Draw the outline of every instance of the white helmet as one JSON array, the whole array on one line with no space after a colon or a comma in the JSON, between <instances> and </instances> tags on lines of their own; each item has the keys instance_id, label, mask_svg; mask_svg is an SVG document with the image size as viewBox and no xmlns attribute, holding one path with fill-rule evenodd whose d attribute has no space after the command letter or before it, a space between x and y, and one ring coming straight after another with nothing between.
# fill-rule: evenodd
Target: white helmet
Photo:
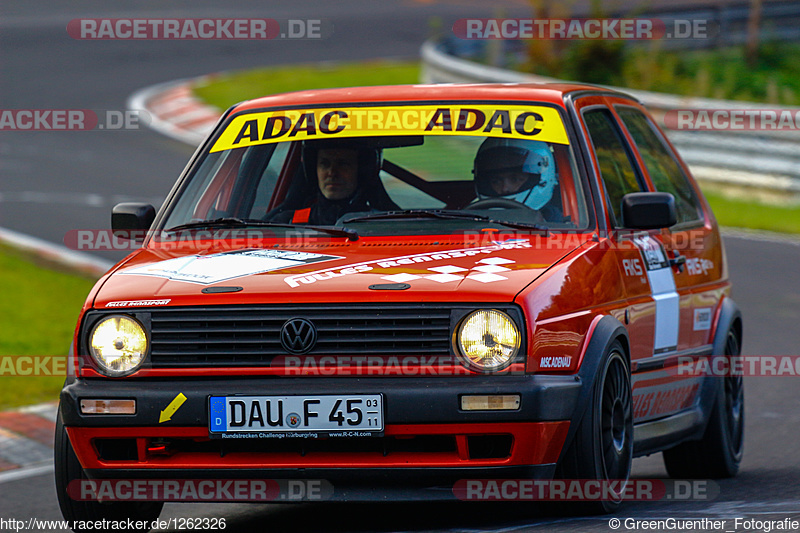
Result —
<instances>
[{"instance_id":1,"label":"white helmet","mask_svg":"<svg viewBox=\"0 0 800 533\"><path fill-rule=\"evenodd\" d=\"M501 197L517 201L533 209L540 209L548 203L552 197L557 182L555 162L551 149L546 142L521 139L487 138L480 146L476 155L473 169L476 192L479 198Z\"/></svg>"}]
</instances>

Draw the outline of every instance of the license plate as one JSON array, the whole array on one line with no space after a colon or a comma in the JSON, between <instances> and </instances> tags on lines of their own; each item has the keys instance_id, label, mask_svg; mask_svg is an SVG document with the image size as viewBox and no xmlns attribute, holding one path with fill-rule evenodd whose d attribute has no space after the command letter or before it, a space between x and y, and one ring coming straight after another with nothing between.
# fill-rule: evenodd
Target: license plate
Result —
<instances>
[{"instance_id":1,"label":"license plate","mask_svg":"<svg viewBox=\"0 0 800 533\"><path fill-rule=\"evenodd\" d=\"M222 437L235 435L239 438L251 438L328 436L333 437L374 436L383 432L383 414L382 395L267 396L226 396L209 398L209 427L211 436Z\"/></svg>"}]
</instances>

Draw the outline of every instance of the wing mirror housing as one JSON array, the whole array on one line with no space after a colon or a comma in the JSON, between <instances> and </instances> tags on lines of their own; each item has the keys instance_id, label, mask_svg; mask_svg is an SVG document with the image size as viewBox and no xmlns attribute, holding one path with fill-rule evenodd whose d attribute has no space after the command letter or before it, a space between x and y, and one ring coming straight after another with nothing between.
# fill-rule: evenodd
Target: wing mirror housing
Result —
<instances>
[{"instance_id":1,"label":"wing mirror housing","mask_svg":"<svg viewBox=\"0 0 800 533\"><path fill-rule=\"evenodd\" d=\"M113 207L111 223L113 234L119 238L131 239L137 242L143 242L146 234L155 218L155 209L151 204L129 202L127 203L120 203Z\"/></svg>"},{"instance_id":2,"label":"wing mirror housing","mask_svg":"<svg viewBox=\"0 0 800 533\"><path fill-rule=\"evenodd\" d=\"M671 193L655 192L640 192L626 194L622 200L622 211L624 228L643 230L667 228L677 224L677 214L674 197Z\"/></svg>"}]
</instances>

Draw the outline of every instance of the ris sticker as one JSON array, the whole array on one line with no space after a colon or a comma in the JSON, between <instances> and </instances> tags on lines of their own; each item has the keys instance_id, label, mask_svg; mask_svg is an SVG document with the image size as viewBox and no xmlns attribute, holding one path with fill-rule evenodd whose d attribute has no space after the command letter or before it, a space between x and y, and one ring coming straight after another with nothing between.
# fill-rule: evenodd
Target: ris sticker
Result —
<instances>
[{"instance_id":1,"label":"ris sticker","mask_svg":"<svg viewBox=\"0 0 800 533\"><path fill-rule=\"evenodd\" d=\"M626 276L636 277L644 275L644 271L640 261L637 257L633 259L624 259L622 262L623 268Z\"/></svg>"},{"instance_id":2,"label":"ris sticker","mask_svg":"<svg viewBox=\"0 0 800 533\"><path fill-rule=\"evenodd\" d=\"M706 259L692 258L686 260L687 272L691 275L706 275L709 271L714 269L714 262Z\"/></svg>"}]
</instances>

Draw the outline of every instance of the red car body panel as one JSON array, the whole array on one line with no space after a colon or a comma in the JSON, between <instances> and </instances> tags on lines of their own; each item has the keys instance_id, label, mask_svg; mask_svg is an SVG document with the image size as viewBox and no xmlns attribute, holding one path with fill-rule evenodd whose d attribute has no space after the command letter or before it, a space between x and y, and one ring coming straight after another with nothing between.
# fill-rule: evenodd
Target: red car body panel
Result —
<instances>
[{"instance_id":1,"label":"red car body panel","mask_svg":"<svg viewBox=\"0 0 800 533\"><path fill-rule=\"evenodd\" d=\"M171 453L155 452L148 449L149 443L156 438L169 438L193 440L203 442L208 440L207 428L187 427L153 428L101 428L68 429L69 434L83 467L89 469L156 469L160 468L181 469L218 469L247 468L254 469L268 465L279 468L375 468L419 466L436 467L481 466L508 466L552 463L558 460L570 422L559 422L527 423L454 424L396 425L386 427L385 436L399 438L426 435L446 435L455 437L457 445L455 450L447 452L410 452L387 455L379 452L368 453L324 452L300 454L283 452L253 452L246 454L233 454L223 457L213 452L183 453L179 452ZM466 439L469 434L488 434L510 434L514 440L513 454L500 459L470 459L467 449ZM106 461L99 459L94 441L106 437L112 432L116 437L137 439L137 456L136 460Z\"/></svg>"}]
</instances>

